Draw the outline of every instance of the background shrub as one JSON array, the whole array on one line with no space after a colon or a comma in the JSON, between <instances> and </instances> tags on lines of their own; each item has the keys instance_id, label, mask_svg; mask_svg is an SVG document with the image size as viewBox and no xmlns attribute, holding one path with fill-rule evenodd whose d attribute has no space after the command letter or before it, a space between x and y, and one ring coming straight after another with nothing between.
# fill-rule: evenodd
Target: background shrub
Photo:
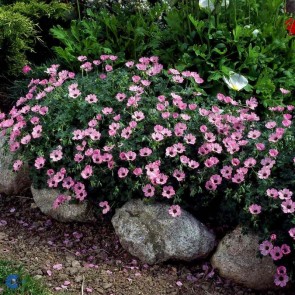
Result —
<instances>
[{"instance_id":1,"label":"background shrub","mask_svg":"<svg viewBox=\"0 0 295 295\"><path fill-rule=\"evenodd\" d=\"M253 93L265 106L294 103L292 96L284 96L284 102L277 91L281 87L294 90L295 45L293 36L288 35L285 25L287 17L284 12L284 3L280 0L269 1L257 0L228 1L229 5L223 5L224 1L214 0L214 10L200 8L197 1L172 1L149 4L148 8L124 9L111 1L104 4L94 2L84 7L84 17L80 20L73 21L69 30L65 32L64 27L56 27L51 30L54 37L60 40L61 45L53 48L63 63L75 70L79 67L75 60L75 56L84 55L94 58L104 52L111 53L127 59L134 59L146 55L158 55L165 66L172 66L180 70L187 69L200 72L206 81L205 88L213 94L224 90L223 86L222 77L232 71L240 73L247 77L250 83L246 89L249 93Z\"/></svg>"},{"instance_id":2,"label":"background shrub","mask_svg":"<svg viewBox=\"0 0 295 295\"><path fill-rule=\"evenodd\" d=\"M54 0L47 3L45 1L29 0L25 1L3 1L0 10L0 26L1 30L0 37L0 60L1 70L0 74L9 75L15 75L19 74L23 66L29 62L28 58L28 54L34 52L38 45L42 43L43 49L47 47L41 37L46 37L50 20L67 19L71 8L72 7L67 4ZM38 56L40 62L40 56L44 56L39 50ZM47 56L49 51L47 50Z\"/></svg>"}]
</instances>

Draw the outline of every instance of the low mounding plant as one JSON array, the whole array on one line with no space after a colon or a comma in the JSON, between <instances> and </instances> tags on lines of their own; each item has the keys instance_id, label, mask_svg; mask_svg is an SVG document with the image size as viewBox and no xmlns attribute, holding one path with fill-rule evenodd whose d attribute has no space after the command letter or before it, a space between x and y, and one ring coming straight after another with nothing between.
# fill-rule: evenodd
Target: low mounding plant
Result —
<instances>
[{"instance_id":1,"label":"low mounding plant","mask_svg":"<svg viewBox=\"0 0 295 295\"><path fill-rule=\"evenodd\" d=\"M15 172L26 162L31 168L31 174L35 187L58 189L60 194L52 205L56 207L68 200L81 202L91 196L94 202L103 208L103 214L132 198L144 197L148 201L155 199L172 204L168 212L175 217L181 215L181 206L200 216L206 210L205 222L214 222L220 225L229 222L233 225L240 223L260 233L263 242L260 247L262 255L269 255L280 264L275 279L276 285L285 286L294 270L295 220L294 216L295 206L292 196L294 190L295 144L293 118L294 106L270 108L263 118L256 113L258 103L255 97L250 97L242 104L240 100L240 93L235 91L233 96L218 93L216 97L208 96L201 86L204 81L197 72L163 69L156 56L140 58L138 62L128 61L122 66L116 68L117 55L101 55L99 59L91 61L85 56L80 56L82 75L64 70L59 71L59 65L53 65L45 71L50 75L48 79L33 79L28 86L28 93L19 99L8 115L0 114L0 127L8 140L7 149L17 157L13 167ZM243 77L233 73L229 79L224 79L228 86L240 91L247 83ZM281 88L282 96L290 91Z\"/></svg>"}]
</instances>

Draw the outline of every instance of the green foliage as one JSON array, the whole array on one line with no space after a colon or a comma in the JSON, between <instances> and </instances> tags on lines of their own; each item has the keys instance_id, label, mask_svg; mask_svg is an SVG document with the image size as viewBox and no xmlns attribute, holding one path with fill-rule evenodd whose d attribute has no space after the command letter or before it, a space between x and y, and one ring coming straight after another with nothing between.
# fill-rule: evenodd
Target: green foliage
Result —
<instances>
[{"instance_id":1,"label":"green foliage","mask_svg":"<svg viewBox=\"0 0 295 295\"><path fill-rule=\"evenodd\" d=\"M26 52L31 50L35 39L37 35L36 25L28 18L18 13L12 12L8 10L7 11L4 7L0 7L0 57L1 71L11 74L19 72L22 67L28 62L26 58Z\"/></svg>"},{"instance_id":2,"label":"green foliage","mask_svg":"<svg viewBox=\"0 0 295 295\"><path fill-rule=\"evenodd\" d=\"M214 10L200 8L197 1L188 0L184 1L170 1L170 4L160 2L146 10L129 10L120 8L120 5L109 5L107 9L96 10L94 3L93 10L88 9L83 21L73 21L71 28L65 33L63 27L55 27L51 32L62 44L54 49L62 61L68 65L72 64L72 69L77 69L78 64L75 60L75 56L84 55L94 58L102 54L104 49L127 59L135 59L139 56L150 55L158 55L163 63L181 70L187 69L197 71L204 77L207 82L205 88L213 94L225 90L222 77L232 71L242 74L247 77L251 84L245 89L254 95L266 106L295 103L291 95L285 96L283 101L277 90L281 87L294 90L295 84L295 45L294 36L289 36L284 24L287 18L283 10L283 4L281 0L250 0L230 1L229 6L222 6L222 1L216 0ZM78 35L72 32L78 30Z\"/></svg>"},{"instance_id":3,"label":"green foliage","mask_svg":"<svg viewBox=\"0 0 295 295\"><path fill-rule=\"evenodd\" d=\"M158 4L146 12L138 12L135 14L130 14L123 10L118 9L112 14L105 9L95 12L87 8L87 16L81 21L74 20L71 24L71 28L67 30L60 26L57 26L51 29L52 35L60 41L62 46L55 46L54 50L63 63L72 69L77 69L78 65L76 57L81 55L85 55L93 59L104 53L114 53L118 55L122 58L135 59L144 54L150 53L159 46L159 40L153 37L157 35L160 29L157 20L166 8Z\"/></svg>"},{"instance_id":4,"label":"green foliage","mask_svg":"<svg viewBox=\"0 0 295 295\"><path fill-rule=\"evenodd\" d=\"M0 6L0 56L1 74L15 75L19 74L23 66L28 63L27 53L34 51L35 44L42 41L39 36L40 29L38 25L39 20L45 17L48 19L66 19L71 9L69 5L54 0L49 3L35 0L30 1L17 1L13 4Z\"/></svg>"},{"instance_id":5,"label":"green foliage","mask_svg":"<svg viewBox=\"0 0 295 295\"><path fill-rule=\"evenodd\" d=\"M45 2L35 0L31 0L29 1L17 2L9 8L11 10L10 11L22 14L36 21L42 17L47 16L48 18L59 19L67 19L69 16L70 9L69 5L60 2L56 0L50 1L50 4L49 4Z\"/></svg>"},{"instance_id":6,"label":"green foliage","mask_svg":"<svg viewBox=\"0 0 295 295\"><path fill-rule=\"evenodd\" d=\"M41 283L27 274L20 265L14 262L4 260L0 260L0 288L4 288L4 293L2 294L9 295L15 294L22 295L48 295L53 294L49 290L45 289ZM19 275L19 280L20 286L16 289L8 289L5 283L8 276L14 274Z\"/></svg>"}]
</instances>

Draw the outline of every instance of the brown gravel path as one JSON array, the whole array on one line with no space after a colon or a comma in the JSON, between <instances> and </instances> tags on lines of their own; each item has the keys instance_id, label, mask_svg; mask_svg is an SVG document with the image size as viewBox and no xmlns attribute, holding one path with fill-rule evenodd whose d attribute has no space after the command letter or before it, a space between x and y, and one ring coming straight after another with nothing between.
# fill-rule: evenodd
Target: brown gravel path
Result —
<instances>
[{"instance_id":1,"label":"brown gravel path","mask_svg":"<svg viewBox=\"0 0 295 295\"><path fill-rule=\"evenodd\" d=\"M82 294L81 289L83 288L84 294L125 295L219 295L263 295L292 295L282 291L255 292L230 283L221 279L213 272L209 263L205 261L187 264L179 263L166 263L154 266L150 266L143 264L122 249L109 221L99 221L95 224L62 224L52 220L42 214L35 206L29 196L9 197L0 195L0 259L9 259L21 262L30 274L42 280L49 287L53 294Z\"/></svg>"}]
</instances>

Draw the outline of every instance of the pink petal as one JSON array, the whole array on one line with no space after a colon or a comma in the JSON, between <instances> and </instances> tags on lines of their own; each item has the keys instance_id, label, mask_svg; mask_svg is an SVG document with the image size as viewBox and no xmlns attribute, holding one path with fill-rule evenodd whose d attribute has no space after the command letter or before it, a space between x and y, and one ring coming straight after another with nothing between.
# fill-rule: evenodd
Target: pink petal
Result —
<instances>
[{"instance_id":1,"label":"pink petal","mask_svg":"<svg viewBox=\"0 0 295 295\"><path fill-rule=\"evenodd\" d=\"M86 288L86 290L88 293L92 293L93 289L91 288Z\"/></svg>"},{"instance_id":2,"label":"pink petal","mask_svg":"<svg viewBox=\"0 0 295 295\"><path fill-rule=\"evenodd\" d=\"M49 270L46 271L49 276L53 275L51 274L53 273Z\"/></svg>"},{"instance_id":3,"label":"pink petal","mask_svg":"<svg viewBox=\"0 0 295 295\"><path fill-rule=\"evenodd\" d=\"M71 284L71 282L69 281L64 281L64 284L63 285L67 286Z\"/></svg>"},{"instance_id":4,"label":"pink petal","mask_svg":"<svg viewBox=\"0 0 295 295\"><path fill-rule=\"evenodd\" d=\"M62 269L62 264L57 264L53 266L53 269L59 270Z\"/></svg>"},{"instance_id":5,"label":"pink petal","mask_svg":"<svg viewBox=\"0 0 295 295\"><path fill-rule=\"evenodd\" d=\"M177 281L176 284L177 286L181 287L183 285L181 281Z\"/></svg>"}]
</instances>

